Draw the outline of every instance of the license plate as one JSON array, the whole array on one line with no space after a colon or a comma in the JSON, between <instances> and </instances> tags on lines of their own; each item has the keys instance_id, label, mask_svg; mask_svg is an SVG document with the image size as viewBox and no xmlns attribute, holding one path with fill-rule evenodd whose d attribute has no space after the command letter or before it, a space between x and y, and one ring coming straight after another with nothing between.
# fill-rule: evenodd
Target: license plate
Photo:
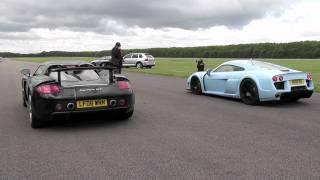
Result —
<instances>
[{"instance_id":1,"label":"license plate","mask_svg":"<svg viewBox=\"0 0 320 180\"><path fill-rule=\"evenodd\" d=\"M91 108L102 107L106 107L108 106L107 99L96 99L94 100L83 100L77 101L77 107L78 109L85 108Z\"/></svg>"},{"instance_id":2,"label":"license plate","mask_svg":"<svg viewBox=\"0 0 320 180\"><path fill-rule=\"evenodd\" d=\"M300 79L298 80L290 80L290 85L296 86L299 85L304 85L304 80Z\"/></svg>"}]
</instances>

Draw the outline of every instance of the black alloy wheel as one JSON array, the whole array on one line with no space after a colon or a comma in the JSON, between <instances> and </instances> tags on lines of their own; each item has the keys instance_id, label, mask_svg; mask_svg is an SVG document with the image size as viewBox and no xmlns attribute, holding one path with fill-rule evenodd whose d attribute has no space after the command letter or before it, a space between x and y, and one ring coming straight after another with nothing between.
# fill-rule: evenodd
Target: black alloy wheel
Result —
<instances>
[{"instance_id":1,"label":"black alloy wheel","mask_svg":"<svg viewBox=\"0 0 320 180\"><path fill-rule=\"evenodd\" d=\"M196 79L192 79L191 82L191 89L193 93L198 95L202 94L201 85L201 84L198 78L194 78Z\"/></svg>"},{"instance_id":2,"label":"black alloy wheel","mask_svg":"<svg viewBox=\"0 0 320 180\"><path fill-rule=\"evenodd\" d=\"M28 102L29 118L31 127L35 129L36 128L40 128L42 126L42 122L36 117L35 118L34 109L32 105L32 100L31 95L28 96L29 104Z\"/></svg>"},{"instance_id":3,"label":"black alloy wheel","mask_svg":"<svg viewBox=\"0 0 320 180\"><path fill-rule=\"evenodd\" d=\"M255 105L259 103L259 98L258 89L256 83L251 79L246 79L242 81L240 87L240 97L242 101L246 104L251 105Z\"/></svg>"}]
</instances>

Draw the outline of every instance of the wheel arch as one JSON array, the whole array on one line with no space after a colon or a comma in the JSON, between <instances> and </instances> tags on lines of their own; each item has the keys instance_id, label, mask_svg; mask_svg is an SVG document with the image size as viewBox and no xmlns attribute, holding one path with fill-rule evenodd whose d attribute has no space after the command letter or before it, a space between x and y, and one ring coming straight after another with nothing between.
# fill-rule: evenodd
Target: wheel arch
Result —
<instances>
[{"instance_id":1,"label":"wheel arch","mask_svg":"<svg viewBox=\"0 0 320 180\"><path fill-rule=\"evenodd\" d=\"M242 84L244 80L249 79L253 80L256 85L258 89L258 93L260 94L261 85L260 84L257 76L253 75L246 75L242 77L239 82L237 90L237 94L240 98L240 90L241 84Z\"/></svg>"},{"instance_id":2,"label":"wheel arch","mask_svg":"<svg viewBox=\"0 0 320 180\"><path fill-rule=\"evenodd\" d=\"M195 74L191 76L190 81L190 88L191 90L192 83L196 81L194 80L198 80L200 82L201 88L202 93L204 91L203 80L202 82L203 77L202 79L199 75Z\"/></svg>"}]
</instances>

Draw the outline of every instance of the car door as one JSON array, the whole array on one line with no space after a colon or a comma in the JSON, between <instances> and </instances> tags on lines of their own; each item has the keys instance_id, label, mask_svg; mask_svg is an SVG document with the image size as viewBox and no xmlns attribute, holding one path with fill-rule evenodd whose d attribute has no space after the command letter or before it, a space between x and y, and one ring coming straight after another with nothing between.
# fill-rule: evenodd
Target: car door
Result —
<instances>
[{"instance_id":1,"label":"car door","mask_svg":"<svg viewBox=\"0 0 320 180\"><path fill-rule=\"evenodd\" d=\"M138 60L138 61L143 62L145 59L143 55L144 54L137 54L139 55Z\"/></svg>"},{"instance_id":2,"label":"car door","mask_svg":"<svg viewBox=\"0 0 320 180\"><path fill-rule=\"evenodd\" d=\"M137 65L136 64L139 60L139 54L135 53L133 55L132 53L131 61L132 59L131 64L133 66Z\"/></svg>"},{"instance_id":3,"label":"car door","mask_svg":"<svg viewBox=\"0 0 320 180\"><path fill-rule=\"evenodd\" d=\"M132 54L128 54L124 56L123 59L123 66L129 66L133 63L130 63Z\"/></svg>"},{"instance_id":4,"label":"car door","mask_svg":"<svg viewBox=\"0 0 320 180\"><path fill-rule=\"evenodd\" d=\"M206 91L207 91L219 94L236 94L236 92L239 82L241 75L244 71L244 68L238 66L230 65L223 65L221 66L215 70L210 72L205 76L204 80Z\"/></svg>"}]
</instances>

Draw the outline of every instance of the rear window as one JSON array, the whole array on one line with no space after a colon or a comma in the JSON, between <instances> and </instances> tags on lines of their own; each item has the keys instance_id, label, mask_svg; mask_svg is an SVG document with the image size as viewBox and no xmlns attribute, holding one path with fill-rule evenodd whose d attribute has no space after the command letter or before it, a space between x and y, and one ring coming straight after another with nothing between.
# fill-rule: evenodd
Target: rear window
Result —
<instances>
[{"instance_id":1,"label":"rear window","mask_svg":"<svg viewBox=\"0 0 320 180\"><path fill-rule=\"evenodd\" d=\"M257 61L253 61L253 65L261 69L272 70L287 70L288 68L281 66L266 62Z\"/></svg>"},{"instance_id":2,"label":"rear window","mask_svg":"<svg viewBox=\"0 0 320 180\"><path fill-rule=\"evenodd\" d=\"M154 58L152 55L148 54L145 55L149 58Z\"/></svg>"},{"instance_id":3,"label":"rear window","mask_svg":"<svg viewBox=\"0 0 320 180\"><path fill-rule=\"evenodd\" d=\"M78 71L62 71L61 74L61 81L67 82L71 82L88 81L92 81L99 80L100 78L100 76L95 72L97 71L91 70L82 70ZM50 72L49 76L54 79L57 80L58 80L58 72Z\"/></svg>"}]
</instances>

